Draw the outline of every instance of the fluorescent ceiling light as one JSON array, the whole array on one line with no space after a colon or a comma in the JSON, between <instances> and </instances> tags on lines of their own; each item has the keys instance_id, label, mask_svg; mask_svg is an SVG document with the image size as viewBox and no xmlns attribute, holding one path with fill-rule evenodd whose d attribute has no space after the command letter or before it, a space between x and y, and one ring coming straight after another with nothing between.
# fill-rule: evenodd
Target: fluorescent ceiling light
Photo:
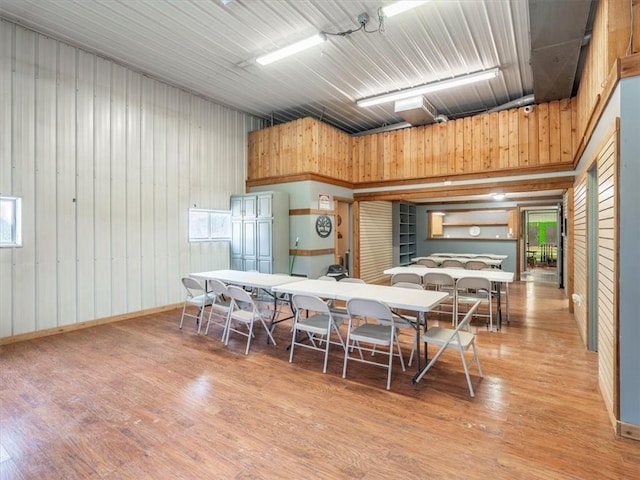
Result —
<instances>
[{"instance_id":1,"label":"fluorescent ceiling light","mask_svg":"<svg viewBox=\"0 0 640 480\"><path fill-rule=\"evenodd\" d=\"M499 201L504 199L506 195L503 193L494 193L496 194L492 194L493 199Z\"/></svg>"},{"instance_id":2,"label":"fluorescent ceiling light","mask_svg":"<svg viewBox=\"0 0 640 480\"><path fill-rule=\"evenodd\" d=\"M402 0L404 1L399 1L387 6L382 9L385 17L391 17L398 14L402 13L406 11L422 5L426 3L431 0Z\"/></svg>"},{"instance_id":3,"label":"fluorescent ceiling light","mask_svg":"<svg viewBox=\"0 0 640 480\"><path fill-rule=\"evenodd\" d=\"M422 95L469 84L491 79L496 77L500 71L497 67L492 69L483 71L438 82L423 85L399 91L367 98L359 100L356 102L359 107L367 107L411 97Z\"/></svg>"},{"instance_id":4,"label":"fluorescent ceiling light","mask_svg":"<svg viewBox=\"0 0 640 480\"><path fill-rule=\"evenodd\" d=\"M325 34L318 33L318 34L275 51L257 58L256 62L262 65L266 65L286 57L297 53L301 51L324 42L326 38Z\"/></svg>"}]
</instances>

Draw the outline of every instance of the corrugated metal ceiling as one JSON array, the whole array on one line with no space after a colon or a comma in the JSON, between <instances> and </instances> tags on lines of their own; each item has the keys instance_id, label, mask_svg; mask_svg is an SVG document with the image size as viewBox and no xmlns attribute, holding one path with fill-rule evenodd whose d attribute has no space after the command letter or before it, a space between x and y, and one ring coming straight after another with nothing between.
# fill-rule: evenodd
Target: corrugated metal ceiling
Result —
<instances>
[{"instance_id":1,"label":"corrugated metal ceiling","mask_svg":"<svg viewBox=\"0 0 640 480\"><path fill-rule=\"evenodd\" d=\"M323 45L267 66L258 66L253 60L258 56L320 31L336 32L359 27L358 15L366 11L370 17L369 29L377 28L377 8L392 2L381 0L296 0L234 0L226 4L220 0L0 0L0 16L114 59L129 66L227 105L280 123L305 116L314 116L351 134L402 121L394 112L393 103L366 108L356 107L357 99L500 66L501 74L491 81L428 95L428 100L440 114L455 118L490 109L533 92L533 77L530 64L529 16L527 0L462 0L432 1L411 11L386 20L384 33L367 34L361 31L344 37L331 36Z\"/></svg>"}]
</instances>

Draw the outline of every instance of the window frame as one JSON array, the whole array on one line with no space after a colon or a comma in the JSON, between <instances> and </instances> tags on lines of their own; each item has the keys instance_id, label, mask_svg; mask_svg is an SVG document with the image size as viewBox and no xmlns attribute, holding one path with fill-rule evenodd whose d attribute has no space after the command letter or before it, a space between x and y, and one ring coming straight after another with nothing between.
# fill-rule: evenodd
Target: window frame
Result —
<instances>
[{"instance_id":1,"label":"window frame","mask_svg":"<svg viewBox=\"0 0 640 480\"><path fill-rule=\"evenodd\" d=\"M1 237L0 240L0 248L9 248L22 247L22 201L21 197L9 196L4 196L0 195L0 202L3 204L9 204L13 205L10 209L10 216L9 220L11 229L11 237L9 242L3 242ZM5 219L0 209L0 219Z\"/></svg>"},{"instance_id":2,"label":"window frame","mask_svg":"<svg viewBox=\"0 0 640 480\"><path fill-rule=\"evenodd\" d=\"M188 227L187 231L189 243L215 242L226 241L231 241L231 210L223 210L196 208L188 208ZM209 219L208 226L209 231L207 237L192 237L192 221L195 221L191 214L207 214ZM218 227L222 226L222 229L213 227Z\"/></svg>"}]
</instances>

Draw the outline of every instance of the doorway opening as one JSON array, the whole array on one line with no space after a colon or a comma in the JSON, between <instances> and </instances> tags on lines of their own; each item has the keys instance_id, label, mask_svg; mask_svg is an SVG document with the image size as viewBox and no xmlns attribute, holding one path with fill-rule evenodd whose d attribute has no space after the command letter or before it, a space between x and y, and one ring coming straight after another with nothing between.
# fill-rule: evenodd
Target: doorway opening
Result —
<instances>
[{"instance_id":1,"label":"doorway opening","mask_svg":"<svg viewBox=\"0 0 640 480\"><path fill-rule=\"evenodd\" d=\"M561 284L560 283L559 267L562 261L561 256L563 252L559 249L560 237L560 223L559 219L560 213L558 206L532 207L522 210L523 242L521 265L521 281Z\"/></svg>"}]
</instances>

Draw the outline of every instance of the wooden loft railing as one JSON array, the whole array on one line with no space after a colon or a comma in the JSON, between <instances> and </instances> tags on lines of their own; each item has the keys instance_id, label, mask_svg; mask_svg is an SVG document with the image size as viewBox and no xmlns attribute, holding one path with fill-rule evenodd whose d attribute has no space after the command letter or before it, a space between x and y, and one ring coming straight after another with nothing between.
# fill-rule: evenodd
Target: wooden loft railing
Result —
<instances>
[{"instance_id":1,"label":"wooden loft railing","mask_svg":"<svg viewBox=\"0 0 640 480\"><path fill-rule=\"evenodd\" d=\"M486 177L492 174L508 175L513 172L523 173L547 171L570 170L577 143L574 126L576 114L574 100L567 99L536 105L531 109L519 108L436 124L382 133L354 137L313 119L306 118L249 133L248 145L248 185L289 181L296 176L350 182L355 186L406 183L420 183L427 180L457 177Z\"/></svg>"}]
</instances>

